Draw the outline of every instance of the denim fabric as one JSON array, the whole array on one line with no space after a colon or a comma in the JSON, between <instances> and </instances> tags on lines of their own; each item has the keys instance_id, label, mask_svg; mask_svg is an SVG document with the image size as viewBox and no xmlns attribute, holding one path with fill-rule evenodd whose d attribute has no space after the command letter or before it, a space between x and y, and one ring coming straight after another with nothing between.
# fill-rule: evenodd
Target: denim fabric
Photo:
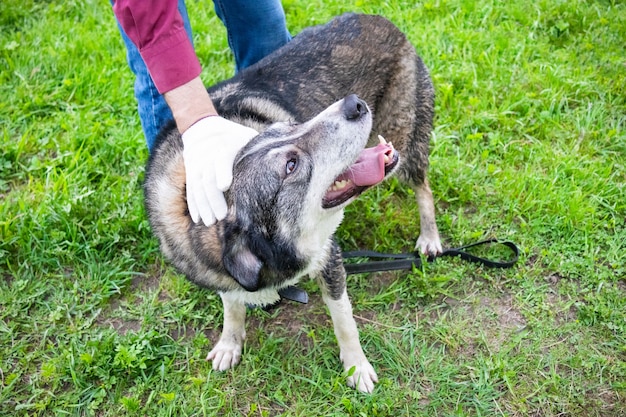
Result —
<instances>
[{"instance_id":1,"label":"denim fabric","mask_svg":"<svg viewBox=\"0 0 626 417\"><path fill-rule=\"evenodd\" d=\"M164 98L158 91L152 80L138 49L118 24L118 26L127 50L127 59L130 69L135 75L134 91L137 102L138 112L149 151L152 149L157 135L161 127L166 123L173 118L172 114ZM192 34L188 16L184 0L178 0L178 8L183 19L186 31L192 41Z\"/></svg>"},{"instance_id":2,"label":"denim fabric","mask_svg":"<svg viewBox=\"0 0 626 417\"><path fill-rule=\"evenodd\" d=\"M228 42L235 58L237 72L253 64L290 41L291 37L286 27L286 18L280 0L214 0L214 4L216 13L226 27L228 36Z\"/></svg>"},{"instance_id":3,"label":"denim fabric","mask_svg":"<svg viewBox=\"0 0 626 417\"><path fill-rule=\"evenodd\" d=\"M236 69L240 70L249 66L288 42L291 38L286 26L285 15L280 0L214 0L214 6L217 14L227 28L229 45L235 57ZM127 58L129 66L136 77L134 87L135 96L138 103L138 112L149 151L153 148L157 134L163 125L173 118L172 114L163 97L158 91L151 78L138 50L119 25L118 25L127 50ZM183 19L188 36L192 40L192 33L184 0L178 0L178 9Z\"/></svg>"}]
</instances>

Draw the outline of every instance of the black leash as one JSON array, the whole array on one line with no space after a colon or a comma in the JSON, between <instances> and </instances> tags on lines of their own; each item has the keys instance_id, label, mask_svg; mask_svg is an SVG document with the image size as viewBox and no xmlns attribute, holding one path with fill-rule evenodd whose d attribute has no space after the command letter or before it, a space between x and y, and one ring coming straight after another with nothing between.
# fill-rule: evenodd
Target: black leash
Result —
<instances>
[{"instance_id":1,"label":"black leash","mask_svg":"<svg viewBox=\"0 0 626 417\"><path fill-rule=\"evenodd\" d=\"M447 256L457 256L466 261L482 264L487 267L496 268L510 268L516 263L519 257L519 249L513 242L507 241L500 241L494 238L474 243L457 248L446 249L441 253L435 256L428 258L428 261L433 261L437 258ZM364 250L343 252L343 259L363 258L376 259L386 259L388 260L368 261L360 263L344 263L345 269L348 275L353 274L398 270L412 269L413 267L420 268L422 260L418 252L398 254L388 254ZM480 257L466 252L467 249L488 244L497 244L502 245L510 249L514 256L510 261L496 261Z\"/></svg>"},{"instance_id":2,"label":"black leash","mask_svg":"<svg viewBox=\"0 0 626 417\"><path fill-rule=\"evenodd\" d=\"M500 241L494 238L470 244L457 248L453 248L447 249L438 255L427 258L430 263L437 258L448 256L457 256L466 261L478 263L491 268L510 268L516 263L519 257L519 249L513 242L507 241ZM396 254L389 254L366 250L342 252L344 260L358 258L381 259L388 259L377 261L368 261L360 263L344 263L345 270L348 275L354 274L398 270L404 270L421 267L422 258L420 256L419 252ZM510 249L514 256L510 261L496 261L470 254L466 250L471 248L490 244L497 244L502 245ZM294 301L305 304L308 302L308 294L303 290L294 286L289 286L278 291L281 298ZM266 308L268 310L276 306L274 305Z\"/></svg>"}]
</instances>

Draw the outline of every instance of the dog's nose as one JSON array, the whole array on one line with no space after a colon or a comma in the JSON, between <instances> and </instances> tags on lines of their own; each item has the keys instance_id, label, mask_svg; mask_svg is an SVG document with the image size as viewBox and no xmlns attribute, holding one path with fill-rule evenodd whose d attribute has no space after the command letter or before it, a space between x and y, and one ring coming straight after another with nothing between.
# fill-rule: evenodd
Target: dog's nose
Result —
<instances>
[{"instance_id":1,"label":"dog's nose","mask_svg":"<svg viewBox=\"0 0 626 417\"><path fill-rule=\"evenodd\" d=\"M359 99L357 95L352 94L344 98L343 107L343 112L345 116L348 120L354 120L358 119L369 112L366 104L363 100Z\"/></svg>"}]
</instances>

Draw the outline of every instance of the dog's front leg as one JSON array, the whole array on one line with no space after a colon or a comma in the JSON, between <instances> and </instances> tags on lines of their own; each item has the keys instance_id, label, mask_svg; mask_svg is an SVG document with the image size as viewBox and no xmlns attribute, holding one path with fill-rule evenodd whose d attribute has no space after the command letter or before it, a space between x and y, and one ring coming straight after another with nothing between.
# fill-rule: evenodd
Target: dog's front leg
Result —
<instances>
[{"instance_id":1,"label":"dog's front leg","mask_svg":"<svg viewBox=\"0 0 626 417\"><path fill-rule=\"evenodd\" d=\"M228 293L220 293L224 309L224 322L222 334L217 344L209 353L206 359L213 361L213 369L223 371L231 368L238 364L241 358L243 343L245 336L245 325L246 305Z\"/></svg>"},{"instance_id":2,"label":"dog's front leg","mask_svg":"<svg viewBox=\"0 0 626 417\"><path fill-rule=\"evenodd\" d=\"M357 326L352 314L352 308L346 291L344 291L339 299L335 299L323 293L323 298L329 309L334 326L334 330L340 349L340 358L348 375L347 384L352 387L356 387L359 391L364 392L371 393L378 378L374 369L367 359L360 344Z\"/></svg>"},{"instance_id":3,"label":"dog's front leg","mask_svg":"<svg viewBox=\"0 0 626 417\"><path fill-rule=\"evenodd\" d=\"M347 384L363 392L371 393L378 378L374 369L367 359L360 344L358 329L352 313L352 307L346 291L346 275L339 247L334 241L329 260L323 271L320 284L322 291L322 297L328 308L334 325L334 330L340 350L340 358L348 375Z\"/></svg>"}]
</instances>

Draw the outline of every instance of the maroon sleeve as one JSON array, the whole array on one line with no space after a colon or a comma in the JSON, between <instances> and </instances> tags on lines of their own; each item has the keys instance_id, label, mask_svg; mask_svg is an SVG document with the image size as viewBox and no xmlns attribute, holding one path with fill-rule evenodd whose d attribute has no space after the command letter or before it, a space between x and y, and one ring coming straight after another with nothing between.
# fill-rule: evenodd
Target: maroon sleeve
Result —
<instances>
[{"instance_id":1,"label":"maroon sleeve","mask_svg":"<svg viewBox=\"0 0 626 417\"><path fill-rule=\"evenodd\" d=\"M183 21L177 8L177 0L115 0L113 10L118 21L125 32L137 47L159 92L163 93L171 90L191 80L199 75L201 71L201 67L192 45L185 31Z\"/></svg>"}]
</instances>

